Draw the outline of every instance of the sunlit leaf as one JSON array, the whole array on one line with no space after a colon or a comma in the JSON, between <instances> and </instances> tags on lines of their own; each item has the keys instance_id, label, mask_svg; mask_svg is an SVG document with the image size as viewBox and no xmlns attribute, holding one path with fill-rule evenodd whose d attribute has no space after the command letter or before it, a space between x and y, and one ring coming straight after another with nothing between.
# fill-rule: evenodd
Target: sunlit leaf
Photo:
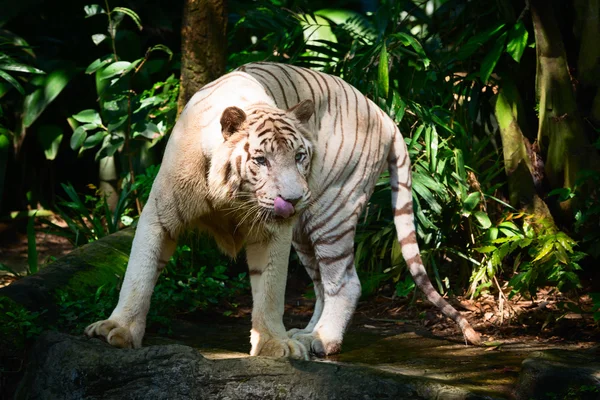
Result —
<instances>
[{"instance_id":1,"label":"sunlit leaf","mask_svg":"<svg viewBox=\"0 0 600 400\"><path fill-rule=\"evenodd\" d=\"M479 203L481 199L481 196L479 192L473 192L468 195L463 204L463 208L468 211L473 211L475 208Z\"/></svg>"},{"instance_id":2,"label":"sunlit leaf","mask_svg":"<svg viewBox=\"0 0 600 400\"><path fill-rule=\"evenodd\" d=\"M93 35L92 36L92 41L93 41L95 45L97 45L104 41L106 38L107 40L107 35L103 34L95 34Z\"/></svg>"},{"instance_id":3,"label":"sunlit leaf","mask_svg":"<svg viewBox=\"0 0 600 400\"><path fill-rule=\"evenodd\" d=\"M105 11L100 5L96 4L90 4L92 5L88 5L84 6L84 11L86 15L86 18L96 15L101 14L105 14L106 12Z\"/></svg>"},{"instance_id":4,"label":"sunlit leaf","mask_svg":"<svg viewBox=\"0 0 600 400\"><path fill-rule=\"evenodd\" d=\"M98 75L99 79L104 80L111 78L115 76L124 74L128 70L131 65L131 63L127 61L117 61L98 71Z\"/></svg>"},{"instance_id":5,"label":"sunlit leaf","mask_svg":"<svg viewBox=\"0 0 600 400\"><path fill-rule=\"evenodd\" d=\"M96 110L92 109L88 109L82 111L77 114L72 116L73 118L79 122L84 123L88 123L92 124L99 125L102 123L100 115Z\"/></svg>"},{"instance_id":6,"label":"sunlit leaf","mask_svg":"<svg viewBox=\"0 0 600 400\"><path fill-rule=\"evenodd\" d=\"M34 74L45 74L45 72L41 70L24 64L13 62L9 63L0 63L0 70L4 70L18 72Z\"/></svg>"},{"instance_id":7,"label":"sunlit leaf","mask_svg":"<svg viewBox=\"0 0 600 400\"><path fill-rule=\"evenodd\" d=\"M37 137L39 142L44 150L45 155L47 160L53 160L55 159L59 149L59 147L63 137L63 131L59 126L55 125L43 125L38 128Z\"/></svg>"},{"instance_id":8,"label":"sunlit leaf","mask_svg":"<svg viewBox=\"0 0 600 400\"><path fill-rule=\"evenodd\" d=\"M87 68L85 72L87 74L91 74L95 72L99 69L110 63L114 60L114 56L112 55L107 55L98 59L97 59L90 64Z\"/></svg>"},{"instance_id":9,"label":"sunlit leaf","mask_svg":"<svg viewBox=\"0 0 600 400\"><path fill-rule=\"evenodd\" d=\"M478 211L473 214L483 229L487 229L491 227L491 222L488 216L485 212L481 211Z\"/></svg>"},{"instance_id":10,"label":"sunlit leaf","mask_svg":"<svg viewBox=\"0 0 600 400\"><path fill-rule=\"evenodd\" d=\"M422 62L425 67L429 67L430 61L420 43L411 35L407 34L403 32L399 32L390 36L397 38L406 46L411 46L419 56L420 61Z\"/></svg>"},{"instance_id":11,"label":"sunlit leaf","mask_svg":"<svg viewBox=\"0 0 600 400\"><path fill-rule=\"evenodd\" d=\"M511 29L508 34L507 51L516 62L520 62L522 56L527 45L528 37L528 32L522 20L519 20Z\"/></svg>"},{"instance_id":12,"label":"sunlit leaf","mask_svg":"<svg viewBox=\"0 0 600 400\"><path fill-rule=\"evenodd\" d=\"M139 30L143 29L141 22L141 20L137 13L136 13L132 10L128 8L122 7L116 7L111 11L114 12L121 13L126 15L130 17L134 22L137 26Z\"/></svg>"},{"instance_id":13,"label":"sunlit leaf","mask_svg":"<svg viewBox=\"0 0 600 400\"><path fill-rule=\"evenodd\" d=\"M15 79L12 76L0 69L0 78L4 79L5 80L9 83L23 95L25 94L25 91L21 84Z\"/></svg>"},{"instance_id":14,"label":"sunlit leaf","mask_svg":"<svg viewBox=\"0 0 600 400\"><path fill-rule=\"evenodd\" d=\"M148 54L155 51L161 51L165 53L169 56L169 60L171 60L173 56L173 52L170 49L170 48L164 45L160 44L159 44L152 47L147 50L147 54Z\"/></svg>"},{"instance_id":15,"label":"sunlit leaf","mask_svg":"<svg viewBox=\"0 0 600 400\"><path fill-rule=\"evenodd\" d=\"M388 56L386 47L385 42L382 46L379 57L378 76L378 80L379 88L383 96L387 98L389 91L389 74L388 67L389 69L388 60Z\"/></svg>"}]
</instances>

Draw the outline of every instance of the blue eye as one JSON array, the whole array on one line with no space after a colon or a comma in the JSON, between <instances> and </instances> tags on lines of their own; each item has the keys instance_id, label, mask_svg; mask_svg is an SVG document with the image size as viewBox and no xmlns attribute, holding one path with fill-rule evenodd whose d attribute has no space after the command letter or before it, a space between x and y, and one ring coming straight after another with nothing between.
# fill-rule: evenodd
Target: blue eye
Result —
<instances>
[{"instance_id":1,"label":"blue eye","mask_svg":"<svg viewBox=\"0 0 600 400\"><path fill-rule=\"evenodd\" d=\"M266 158L264 157L255 157L254 160L257 164L262 165L264 165L263 166L267 164Z\"/></svg>"},{"instance_id":2,"label":"blue eye","mask_svg":"<svg viewBox=\"0 0 600 400\"><path fill-rule=\"evenodd\" d=\"M302 162L305 158L306 154L304 153L297 153L295 157L296 162Z\"/></svg>"}]
</instances>

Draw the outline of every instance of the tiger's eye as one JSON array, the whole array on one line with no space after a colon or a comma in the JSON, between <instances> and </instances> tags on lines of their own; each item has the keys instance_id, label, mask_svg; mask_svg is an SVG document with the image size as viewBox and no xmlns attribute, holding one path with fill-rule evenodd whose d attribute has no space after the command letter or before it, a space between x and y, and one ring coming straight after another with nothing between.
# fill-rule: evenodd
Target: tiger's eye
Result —
<instances>
[{"instance_id":1,"label":"tiger's eye","mask_svg":"<svg viewBox=\"0 0 600 400\"><path fill-rule=\"evenodd\" d=\"M305 158L305 153L297 153L295 157L296 162L302 162Z\"/></svg>"},{"instance_id":2,"label":"tiger's eye","mask_svg":"<svg viewBox=\"0 0 600 400\"><path fill-rule=\"evenodd\" d=\"M266 158L264 157L255 157L254 160L257 164L262 165L266 165Z\"/></svg>"}]
</instances>

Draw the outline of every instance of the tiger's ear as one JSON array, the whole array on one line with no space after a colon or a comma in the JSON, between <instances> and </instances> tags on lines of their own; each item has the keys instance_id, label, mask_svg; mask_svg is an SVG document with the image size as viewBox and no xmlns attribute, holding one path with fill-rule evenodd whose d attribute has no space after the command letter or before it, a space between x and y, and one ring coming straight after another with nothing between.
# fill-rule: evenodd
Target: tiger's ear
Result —
<instances>
[{"instance_id":1,"label":"tiger's ear","mask_svg":"<svg viewBox=\"0 0 600 400\"><path fill-rule=\"evenodd\" d=\"M305 100L287 110L288 113L292 113L301 123L306 123L315 112L315 106L313 100Z\"/></svg>"},{"instance_id":2,"label":"tiger's ear","mask_svg":"<svg viewBox=\"0 0 600 400\"><path fill-rule=\"evenodd\" d=\"M246 115L244 111L237 107L229 107L224 110L220 120L220 125L221 123L223 137L227 140L231 135L237 131L246 119Z\"/></svg>"}]
</instances>

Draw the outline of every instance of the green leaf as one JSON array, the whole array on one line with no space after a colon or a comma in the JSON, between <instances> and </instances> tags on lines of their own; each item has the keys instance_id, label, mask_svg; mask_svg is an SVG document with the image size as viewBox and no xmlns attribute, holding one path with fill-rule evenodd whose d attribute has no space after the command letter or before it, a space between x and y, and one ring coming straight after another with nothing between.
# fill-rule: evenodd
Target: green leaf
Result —
<instances>
[{"instance_id":1,"label":"green leaf","mask_svg":"<svg viewBox=\"0 0 600 400\"><path fill-rule=\"evenodd\" d=\"M0 78L2 78L12 85L14 87L23 95L25 94L25 90L24 89L18 81L10 75L2 70L0 70Z\"/></svg>"},{"instance_id":2,"label":"green leaf","mask_svg":"<svg viewBox=\"0 0 600 400\"><path fill-rule=\"evenodd\" d=\"M483 61L480 70L480 75L481 81L485 84L488 80L496 65L504 49L507 34L503 33L500 37L495 43L491 50L486 56Z\"/></svg>"},{"instance_id":3,"label":"green leaf","mask_svg":"<svg viewBox=\"0 0 600 400\"><path fill-rule=\"evenodd\" d=\"M107 39L108 36L104 34L95 34L91 36L92 40L96 46L97 45L98 45L106 39Z\"/></svg>"},{"instance_id":4,"label":"green leaf","mask_svg":"<svg viewBox=\"0 0 600 400\"><path fill-rule=\"evenodd\" d=\"M30 127L47 107L62 91L68 83L71 77L71 72L65 69L60 69L53 71L46 76L38 76L41 79L42 85L32 93L25 97L23 108L23 125L26 127Z\"/></svg>"},{"instance_id":5,"label":"green leaf","mask_svg":"<svg viewBox=\"0 0 600 400\"><path fill-rule=\"evenodd\" d=\"M90 4L92 5L88 5L84 6L84 11L86 15L86 18L96 15L101 14L106 14L105 10L99 5L97 4Z\"/></svg>"},{"instance_id":6,"label":"green leaf","mask_svg":"<svg viewBox=\"0 0 600 400\"><path fill-rule=\"evenodd\" d=\"M105 56L97 59L90 64L87 68L85 72L87 74L91 74L95 72L99 69L103 67L107 64L111 63L114 59L113 55L107 55Z\"/></svg>"},{"instance_id":7,"label":"green leaf","mask_svg":"<svg viewBox=\"0 0 600 400\"><path fill-rule=\"evenodd\" d=\"M142 131L137 131L133 133L133 137L136 138L134 137L142 136L148 139L152 140L157 138L160 137L160 130L157 125L152 122L148 122L144 127L145 129Z\"/></svg>"},{"instance_id":8,"label":"green leaf","mask_svg":"<svg viewBox=\"0 0 600 400\"><path fill-rule=\"evenodd\" d=\"M532 262L536 262L536 261L540 260L547 255L553 250L554 246L553 240L549 240L544 243L544 245L541 250L533 260Z\"/></svg>"},{"instance_id":9,"label":"green leaf","mask_svg":"<svg viewBox=\"0 0 600 400\"><path fill-rule=\"evenodd\" d=\"M117 75L122 75L128 70L131 65L131 63L127 61L118 61L109 65L103 69L98 71L98 79L103 80L108 79Z\"/></svg>"},{"instance_id":10,"label":"green leaf","mask_svg":"<svg viewBox=\"0 0 600 400\"><path fill-rule=\"evenodd\" d=\"M105 135L105 131L100 131L86 138L84 142L83 143L82 147L84 150L87 149L94 147L102 141Z\"/></svg>"},{"instance_id":11,"label":"green leaf","mask_svg":"<svg viewBox=\"0 0 600 400\"><path fill-rule=\"evenodd\" d=\"M390 36L397 38L406 46L411 46L419 56L421 61L425 67L429 67L430 61L428 57L427 57L423 48L419 42L411 35L402 32L398 32Z\"/></svg>"},{"instance_id":12,"label":"green leaf","mask_svg":"<svg viewBox=\"0 0 600 400\"><path fill-rule=\"evenodd\" d=\"M505 235L505 236L510 237L521 234L521 232L517 226L513 223L509 221L505 221L498 225L499 230Z\"/></svg>"},{"instance_id":13,"label":"green leaf","mask_svg":"<svg viewBox=\"0 0 600 400\"><path fill-rule=\"evenodd\" d=\"M148 55L149 54L154 51L160 51L164 52L169 55L169 60L171 60L173 56L173 52L166 46L161 44L158 44L148 49L146 54Z\"/></svg>"},{"instance_id":14,"label":"green leaf","mask_svg":"<svg viewBox=\"0 0 600 400\"><path fill-rule=\"evenodd\" d=\"M456 54L456 58L460 60L464 60L470 56L476 51L481 48L484 44L492 38L505 27L505 24L499 23L492 26L483 32L477 34L473 36L462 46L461 46Z\"/></svg>"},{"instance_id":15,"label":"green leaf","mask_svg":"<svg viewBox=\"0 0 600 400\"><path fill-rule=\"evenodd\" d=\"M85 129L81 126L75 129L71 138L70 143L70 147L74 150L78 150L83 144L87 136L87 133Z\"/></svg>"},{"instance_id":16,"label":"green leaf","mask_svg":"<svg viewBox=\"0 0 600 400\"><path fill-rule=\"evenodd\" d=\"M481 199L481 196L479 192L471 192L467 197L463 204L463 208L469 212L474 210L475 208L479 203Z\"/></svg>"},{"instance_id":17,"label":"green leaf","mask_svg":"<svg viewBox=\"0 0 600 400\"><path fill-rule=\"evenodd\" d=\"M478 211L473 214L483 229L487 229L491 227L491 222L488 216L485 212L481 211Z\"/></svg>"},{"instance_id":18,"label":"green leaf","mask_svg":"<svg viewBox=\"0 0 600 400\"><path fill-rule=\"evenodd\" d=\"M481 253L490 253L496 250L498 248L495 246L481 246L483 247L475 248L475 250Z\"/></svg>"},{"instance_id":19,"label":"green leaf","mask_svg":"<svg viewBox=\"0 0 600 400\"><path fill-rule=\"evenodd\" d=\"M130 17L138 27L140 31L141 30L143 29L141 22L141 20L137 13L136 13L132 10L128 8L122 7L116 7L111 11L114 12L121 13L126 15Z\"/></svg>"},{"instance_id":20,"label":"green leaf","mask_svg":"<svg viewBox=\"0 0 600 400\"><path fill-rule=\"evenodd\" d=\"M82 111L75 115L73 115L73 118L79 122L89 124L101 125L102 121L100 115L96 110L92 109L88 109Z\"/></svg>"},{"instance_id":21,"label":"green leaf","mask_svg":"<svg viewBox=\"0 0 600 400\"><path fill-rule=\"evenodd\" d=\"M37 74L45 74L45 72L39 69L24 64L12 62L10 63L0 63L0 69L10 71L26 73Z\"/></svg>"},{"instance_id":22,"label":"green leaf","mask_svg":"<svg viewBox=\"0 0 600 400\"><path fill-rule=\"evenodd\" d=\"M528 32L522 20L519 20L511 29L508 34L507 52L518 64L522 56L527 45L528 37Z\"/></svg>"},{"instance_id":23,"label":"green leaf","mask_svg":"<svg viewBox=\"0 0 600 400\"><path fill-rule=\"evenodd\" d=\"M62 141L63 135L62 129L56 125L43 125L38 128L37 137L39 142L44 150L45 155L47 160L54 160L58 152L61 141Z\"/></svg>"},{"instance_id":24,"label":"green leaf","mask_svg":"<svg viewBox=\"0 0 600 400\"><path fill-rule=\"evenodd\" d=\"M378 73L378 80L379 88L383 96L387 99L389 91L389 72L388 57L387 48L384 42L381 49L379 58Z\"/></svg>"}]
</instances>

